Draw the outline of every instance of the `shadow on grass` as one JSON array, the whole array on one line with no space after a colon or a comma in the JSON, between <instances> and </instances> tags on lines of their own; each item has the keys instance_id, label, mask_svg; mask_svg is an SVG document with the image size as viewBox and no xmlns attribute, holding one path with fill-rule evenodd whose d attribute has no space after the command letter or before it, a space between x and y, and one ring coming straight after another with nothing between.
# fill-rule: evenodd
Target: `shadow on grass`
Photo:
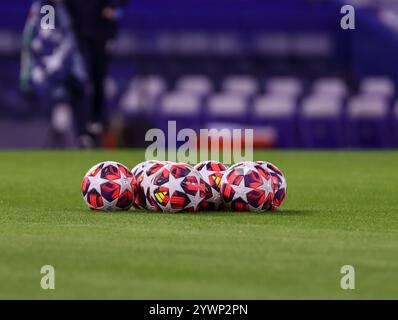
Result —
<instances>
[{"instance_id":1,"label":"shadow on grass","mask_svg":"<svg viewBox=\"0 0 398 320\"><path fill-rule=\"evenodd\" d=\"M244 212L222 211L210 211L188 212L181 212L175 213L154 211L136 210L109 212L94 211L88 212L94 215L106 216L110 216L129 217L136 216L149 215L153 217L160 216L164 217L166 216L170 217L174 216L185 217L208 217L229 218L227 219L233 218L252 217L256 217L260 216L267 217L279 217L306 216L315 215L317 211L313 210L299 210L291 209L285 210L281 209L283 210L260 212Z\"/></svg>"},{"instance_id":2,"label":"shadow on grass","mask_svg":"<svg viewBox=\"0 0 398 320\"><path fill-rule=\"evenodd\" d=\"M250 217L261 216L266 216L270 217L271 216L275 217L294 216L304 216L313 215L317 212L314 210L296 210L292 209L290 210L279 210L275 211L257 212L244 212L222 211L202 211L194 213L190 212L170 213L157 213L160 214L164 214L184 216L189 215L189 216L208 217L227 217L225 218L237 217L252 216Z\"/></svg>"}]
</instances>

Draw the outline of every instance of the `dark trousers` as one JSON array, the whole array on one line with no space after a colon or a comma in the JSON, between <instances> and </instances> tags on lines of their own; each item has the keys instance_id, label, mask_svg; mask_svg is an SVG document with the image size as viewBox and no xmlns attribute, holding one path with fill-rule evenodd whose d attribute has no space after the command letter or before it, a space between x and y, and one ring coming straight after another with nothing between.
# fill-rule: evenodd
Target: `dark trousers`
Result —
<instances>
[{"instance_id":1,"label":"dark trousers","mask_svg":"<svg viewBox=\"0 0 398 320\"><path fill-rule=\"evenodd\" d=\"M88 122L97 122L104 123L105 119L105 113L104 80L109 62L109 58L106 52L106 41L97 39L83 38L85 39L79 39L79 46L87 69L89 81L88 90L88 118Z\"/></svg>"}]
</instances>

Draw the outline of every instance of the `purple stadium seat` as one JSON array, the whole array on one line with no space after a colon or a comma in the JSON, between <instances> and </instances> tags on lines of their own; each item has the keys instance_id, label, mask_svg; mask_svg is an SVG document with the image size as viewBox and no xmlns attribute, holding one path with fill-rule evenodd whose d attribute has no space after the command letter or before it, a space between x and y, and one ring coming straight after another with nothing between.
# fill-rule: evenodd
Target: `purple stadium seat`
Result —
<instances>
[{"instance_id":1,"label":"purple stadium seat","mask_svg":"<svg viewBox=\"0 0 398 320\"><path fill-rule=\"evenodd\" d=\"M290 40L287 33L279 32L274 33L270 32L268 33L260 33L256 36L254 41L255 49L258 54L265 55L270 55L275 56L284 57L288 55L290 51L290 45L289 47Z\"/></svg>"},{"instance_id":2,"label":"purple stadium seat","mask_svg":"<svg viewBox=\"0 0 398 320\"><path fill-rule=\"evenodd\" d=\"M126 91L122 97L120 101L119 106L124 115L131 116L140 116L148 113L152 108L151 100L144 94L138 91L133 90L129 89L131 90Z\"/></svg>"},{"instance_id":3,"label":"purple stadium seat","mask_svg":"<svg viewBox=\"0 0 398 320\"><path fill-rule=\"evenodd\" d=\"M144 92L147 96L151 98L155 98L166 91L167 89L166 81L161 77L156 75L151 75L149 76L141 76L133 79L130 85L130 89L131 89Z\"/></svg>"},{"instance_id":4,"label":"purple stadium seat","mask_svg":"<svg viewBox=\"0 0 398 320\"><path fill-rule=\"evenodd\" d=\"M389 116L390 114L389 105L385 98L364 94L362 94L351 98L348 103L347 116L347 123L349 127L348 134L350 145L354 147L365 147L369 148L382 147L386 147L390 146L390 138L391 136Z\"/></svg>"},{"instance_id":5,"label":"purple stadium seat","mask_svg":"<svg viewBox=\"0 0 398 320\"><path fill-rule=\"evenodd\" d=\"M392 99L396 92L395 84L391 79L384 77L367 77L362 80L360 84L360 92L364 94L374 95L375 96L379 96L388 99Z\"/></svg>"},{"instance_id":6,"label":"purple stadium seat","mask_svg":"<svg viewBox=\"0 0 398 320\"><path fill-rule=\"evenodd\" d=\"M284 95L293 98L297 98L303 94L303 86L302 82L298 79L294 77L274 77L267 80L266 85L266 92L271 94Z\"/></svg>"},{"instance_id":7,"label":"purple stadium seat","mask_svg":"<svg viewBox=\"0 0 398 320\"><path fill-rule=\"evenodd\" d=\"M274 140L272 144L273 146L282 147L293 147L297 145L296 136L296 100L293 98L286 95L276 94L266 94L268 95L259 96L254 99L252 112L251 113L252 118L251 121L252 125L256 128L256 138L261 133L273 136ZM265 130L260 130L261 127Z\"/></svg>"},{"instance_id":8,"label":"purple stadium seat","mask_svg":"<svg viewBox=\"0 0 398 320\"><path fill-rule=\"evenodd\" d=\"M325 57L329 56L333 51L333 41L327 33L309 32L311 33L304 32L300 32L296 37L295 41L294 41L292 50L300 56Z\"/></svg>"},{"instance_id":9,"label":"purple stadium seat","mask_svg":"<svg viewBox=\"0 0 398 320\"><path fill-rule=\"evenodd\" d=\"M313 94L303 99L300 115L300 119L299 123L303 146L309 148L329 148L342 147L344 134L343 131L343 119L342 115L343 109L343 101L341 98L325 94Z\"/></svg>"},{"instance_id":10,"label":"purple stadium seat","mask_svg":"<svg viewBox=\"0 0 398 320\"><path fill-rule=\"evenodd\" d=\"M223 91L226 93L230 93L243 96L244 97L251 97L259 92L259 85L257 81L254 77L245 75L245 76L238 75L234 75L228 77L224 79L222 86Z\"/></svg>"},{"instance_id":11,"label":"purple stadium seat","mask_svg":"<svg viewBox=\"0 0 398 320\"><path fill-rule=\"evenodd\" d=\"M188 93L196 94L202 96L207 96L213 92L213 84L211 79L206 76L198 75L186 75L177 80L176 86L176 90Z\"/></svg>"},{"instance_id":12,"label":"purple stadium seat","mask_svg":"<svg viewBox=\"0 0 398 320\"><path fill-rule=\"evenodd\" d=\"M247 124L248 118L248 100L245 96L237 95L234 93L224 93L220 94L216 94L209 97L205 114L207 122L223 122L239 124L243 125Z\"/></svg>"},{"instance_id":13,"label":"purple stadium seat","mask_svg":"<svg viewBox=\"0 0 398 320\"><path fill-rule=\"evenodd\" d=\"M159 100L156 107L153 111L152 117L155 121L157 127L166 131L168 121L176 121L177 129L178 130L185 128L190 128L196 130L200 129L201 123L201 114L203 102L202 98L195 94L180 92L172 92L163 95Z\"/></svg>"},{"instance_id":14,"label":"purple stadium seat","mask_svg":"<svg viewBox=\"0 0 398 320\"><path fill-rule=\"evenodd\" d=\"M120 99L119 107L126 115L133 116L135 115L138 116L151 113L154 106L155 102L166 90L166 83L164 79L158 76L152 75L153 76L141 77L137 77L132 79L127 89Z\"/></svg>"},{"instance_id":15,"label":"purple stadium seat","mask_svg":"<svg viewBox=\"0 0 398 320\"><path fill-rule=\"evenodd\" d=\"M312 92L315 94L327 95L332 96L339 98L346 98L349 92L348 87L346 83L343 79L339 78L331 77L323 77L325 78L320 78L315 80L312 86Z\"/></svg>"}]
</instances>

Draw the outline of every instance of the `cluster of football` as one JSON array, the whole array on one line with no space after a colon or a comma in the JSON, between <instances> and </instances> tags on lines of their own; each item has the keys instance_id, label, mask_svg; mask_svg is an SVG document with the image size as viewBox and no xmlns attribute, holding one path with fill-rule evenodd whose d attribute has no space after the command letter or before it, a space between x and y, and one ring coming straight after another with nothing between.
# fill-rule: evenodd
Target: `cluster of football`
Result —
<instances>
[{"instance_id":1,"label":"cluster of football","mask_svg":"<svg viewBox=\"0 0 398 320\"><path fill-rule=\"evenodd\" d=\"M82 185L83 199L89 208L95 210L110 211L127 210L133 207L137 209L146 209L151 211L176 212L189 212L222 210L262 212L279 208L282 204L287 194L287 183L282 171L270 162L260 161L247 161L238 163L228 168L225 164L215 161L206 161L193 166L188 164L165 161L149 160L136 165L131 171L121 163L112 161L102 162L92 167L84 177Z\"/></svg>"}]
</instances>

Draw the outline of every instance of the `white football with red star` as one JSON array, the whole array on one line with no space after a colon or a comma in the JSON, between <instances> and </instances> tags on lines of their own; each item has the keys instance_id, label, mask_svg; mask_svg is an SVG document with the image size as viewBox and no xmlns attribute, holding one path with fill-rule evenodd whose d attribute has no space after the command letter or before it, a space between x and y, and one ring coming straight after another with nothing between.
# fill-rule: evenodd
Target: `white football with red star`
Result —
<instances>
[{"instance_id":1,"label":"white football with red star","mask_svg":"<svg viewBox=\"0 0 398 320\"><path fill-rule=\"evenodd\" d=\"M254 162L247 161L235 164L224 173L221 183L221 196L227 208L233 211L246 211L263 212L271 209L274 195L271 184L271 175L268 170L263 167L259 164Z\"/></svg>"},{"instance_id":2,"label":"white football with red star","mask_svg":"<svg viewBox=\"0 0 398 320\"><path fill-rule=\"evenodd\" d=\"M276 166L270 162L264 161L257 161L255 162L261 166L270 173L271 177L271 185L274 193L274 197L272 205L273 209L280 208L285 199L287 195L287 182L285 177L282 171Z\"/></svg>"},{"instance_id":3,"label":"white football with red star","mask_svg":"<svg viewBox=\"0 0 398 320\"><path fill-rule=\"evenodd\" d=\"M120 163L112 161L105 161L97 164L90 169L83 178L82 191L84 201L90 209L104 211L112 211L127 210L133 205L136 189L136 182L134 176L127 167Z\"/></svg>"},{"instance_id":4,"label":"white football with red star","mask_svg":"<svg viewBox=\"0 0 398 320\"><path fill-rule=\"evenodd\" d=\"M148 167L154 164L160 163L164 163L164 161L152 160L147 160L137 164L131 171L135 179L138 180L139 178L145 171Z\"/></svg>"},{"instance_id":5,"label":"white football with red star","mask_svg":"<svg viewBox=\"0 0 398 320\"><path fill-rule=\"evenodd\" d=\"M228 168L225 164L217 161L205 161L199 163L194 167L200 174L206 183L206 195L205 199L202 204L202 210L215 210L219 209L222 204L222 199L220 193L221 180L225 172Z\"/></svg>"},{"instance_id":6,"label":"white football with red star","mask_svg":"<svg viewBox=\"0 0 398 320\"><path fill-rule=\"evenodd\" d=\"M155 209L167 212L174 212L191 211L195 212L201 209L201 205L204 199L205 199L206 191L205 183L198 171L188 164L180 163L168 163L161 168L153 177L147 194L147 199Z\"/></svg>"},{"instance_id":7,"label":"white football with red star","mask_svg":"<svg viewBox=\"0 0 398 320\"><path fill-rule=\"evenodd\" d=\"M149 199L149 190L153 176L165 165L171 162L165 161L149 160L139 164L132 169L132 172L136 180L136 195L133 206L138 209L148 209L153 211L157 210Z\"/></svg>"}]
</instances>

